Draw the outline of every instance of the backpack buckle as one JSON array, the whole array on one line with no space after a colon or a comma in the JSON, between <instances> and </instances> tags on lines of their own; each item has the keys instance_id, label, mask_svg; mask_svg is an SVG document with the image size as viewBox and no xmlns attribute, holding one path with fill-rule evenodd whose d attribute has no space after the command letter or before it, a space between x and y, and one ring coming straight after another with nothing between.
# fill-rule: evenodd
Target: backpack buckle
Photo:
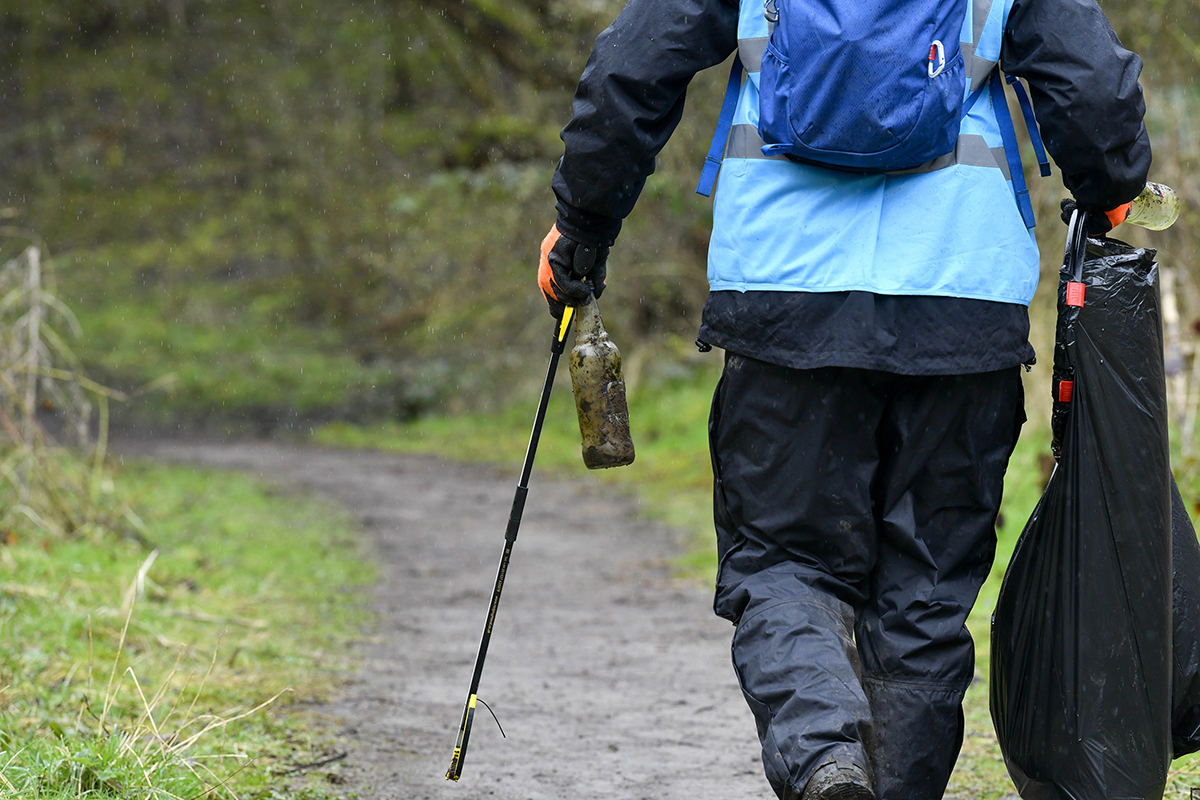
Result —
<instances>
[{"instance_id":1,"label":"backpack buckle","mask_svg":"<svg viewBox=\"0 0 1200 800\"><path fill-rule=\"evenodd\" d=\"M769 24L774 24L778 23L779 17L778 0L764 0L764 15Z\"/></svg>"}]
</instances>

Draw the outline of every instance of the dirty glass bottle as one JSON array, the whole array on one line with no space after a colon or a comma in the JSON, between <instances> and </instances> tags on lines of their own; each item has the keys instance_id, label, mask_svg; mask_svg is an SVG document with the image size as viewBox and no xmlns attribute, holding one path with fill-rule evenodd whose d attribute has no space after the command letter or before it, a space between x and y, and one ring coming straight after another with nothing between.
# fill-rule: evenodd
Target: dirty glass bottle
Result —
<instances>
[{"instance_id":1,"label":"dirty glass bottle","mask_svg":"<svg viewBox=\"0 0 1200 800\"><path fill-rule=\"evenodd\" d=\"M1170 187L1159 183L1148 182L1139 196L1133 200L1127 216L1124 222L1140 226L1155 231L1163 230L1171 226L1178 218L1181 208L1178 196Z\"/></svg>"},{"instance_id":2,"label":"dirty glass bottle","mask_svg":"<svg viewBox=\"0 0 1200 800\"><path fill-rule=\"evenodd\" d=\"M582 440L582 454L585 465L590 469L610 468L630 464L634 459L634 448L629 429L629 416L619 350L610 340L604 328L594 295L576 310L576 342L570 356L569 365Z\"/></svg>"}]
</instances>

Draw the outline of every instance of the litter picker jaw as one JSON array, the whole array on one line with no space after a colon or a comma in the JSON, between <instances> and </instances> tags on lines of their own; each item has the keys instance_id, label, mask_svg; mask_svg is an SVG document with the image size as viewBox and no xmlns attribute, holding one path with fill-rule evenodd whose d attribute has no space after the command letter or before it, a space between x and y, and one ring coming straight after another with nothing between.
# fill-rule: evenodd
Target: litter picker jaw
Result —
<instances>
[{"instance_id":1,"label":"litter picker jaw","mask_svg":"<svg viewBox=\"0 0 1200 800\"><path fill-rule=\"evenodd\" d=\"M478 650L473 674L450 767L445 779L457 782L461 776L471 728L478 700L478 690L487 651L512 551L518 532L528 490L528 483L555 376L558 361L565 348L566 339L575 309L569 305L556 325L550 359L521 474L515 494L505 534L505 545L497 573L486 621Z\"/></svg>"},{"instance_id":2,"label":"litter picker jaw","mask_svg":"<svg viewBox=\"0 0 1200 800\"><path fill-rule=\"evenodd\" d=\"M457 782L461 776L464 756L472 723L478 695L472 693L468 698L461 723L450 767L446 775L446 779Z\"/></svg>"}]
</instances>

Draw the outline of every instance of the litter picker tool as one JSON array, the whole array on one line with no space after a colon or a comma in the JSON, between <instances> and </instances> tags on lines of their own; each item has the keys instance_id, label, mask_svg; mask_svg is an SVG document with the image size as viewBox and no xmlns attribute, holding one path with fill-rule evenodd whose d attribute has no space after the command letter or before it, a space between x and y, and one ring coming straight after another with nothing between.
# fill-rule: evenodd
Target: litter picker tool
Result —
<instances>
[{"instance_id":1,"label":"litter picker tool","mask_svg":"<svg viewBox=\"0 0 1200 800\"><path fill-rule=\"evenodd\" d=\"M489 643L513 546L516 540L528 491L528 485L559 359L565 348L566 339L575 309L568 305L557 325L546 376L505 534L505 545L498 569L488 612L477 654L472 678L450 767L446 775L447 780L458 781L461 775L478 696L478 690Z\"/></svg>"}]
</instances>

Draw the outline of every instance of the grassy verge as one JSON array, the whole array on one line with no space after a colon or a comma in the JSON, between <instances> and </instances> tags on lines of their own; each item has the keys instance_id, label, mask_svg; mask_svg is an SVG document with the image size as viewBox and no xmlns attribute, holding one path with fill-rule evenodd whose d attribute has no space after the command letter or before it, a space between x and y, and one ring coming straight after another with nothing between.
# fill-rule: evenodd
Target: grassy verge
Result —
<instances>
[{"instance_id":1,"label":"grassy verge","mask_svg":"<svg viewBox=\"0 0 1200 800\"><path fill-rule=\"evenodd\" d=\"M274 490L242 476L183 467L131 463L115 470L116 484L143 516L149 541L17 538L11 531L0 534L0 796L54 800L69 798L322 797L322 785L280 776L286 764L317 761L322 747L286 709L327 692L337 668L345 666L345 646L366 621L361 603L347 602L344 587L364 587L373 578L348 519L297 494Z\"/></svg>"},{"instance_id":2,"label":"grassy verge","mask_svg":"<svg viewBox=\"0 0 1200 800\"><path fill-rule=\"evenodd\" d=\"M631 392L630 409L637 459L632 467L589 474L589 478L628 487L639 499L647 514L694 532L694 548L678 560L680 572L710 580L716 565L711 533L711 474L707 445L708 406L718 373L717 359L684 377ZM1005 569L1024 524L1039 498L1048 473L1049 435L1046 424L1028 423L1008 468L995 565L967 624L976 642L976 679L965 700L967 736L946 796L987 800L1015 794L995 737L988 708L989 626ZM367 428L333 424L317 430L315 437L320 443L408 452L436 453L452 459L487 461L516 467L520 464L531 425L534 401L495 415L448 418L428 418L409 424L389 424ZM562 380L555 388L536 461L543 474L587 475L579 454L579 439L568 381ZM1194 778L1185 759L1176 763L1168 796L1181 796Z\"/></svg>"}]
</instances>

